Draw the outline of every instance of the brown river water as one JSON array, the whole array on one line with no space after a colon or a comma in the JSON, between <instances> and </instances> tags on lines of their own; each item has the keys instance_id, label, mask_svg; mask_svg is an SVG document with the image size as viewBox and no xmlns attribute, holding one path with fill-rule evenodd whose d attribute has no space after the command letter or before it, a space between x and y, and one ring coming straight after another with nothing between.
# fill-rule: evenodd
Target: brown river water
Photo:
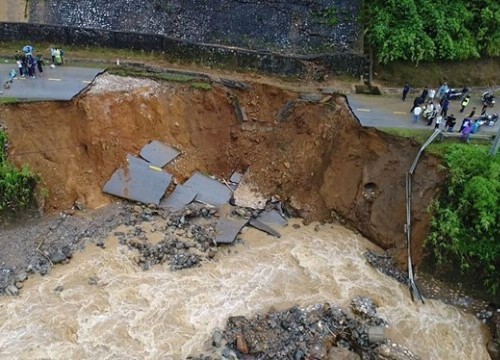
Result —
<instances>
[{"instance_id":1,"label":"brown river water","mask_svg":"<svg viewBox=\"0 0 500 360\"><path fill-rule=\"evenodd\" d=\"M407 287L380 273L365 261L363 253L367 248L376 249L366 239L340 226L328 224L319 226L318 232L314 224L296 229L289 225L278 240L250 228L242 235L243 243L220 249L214 260L198 268L171 272L167 264L155 266L147 271L142 271L133 260L134 253L111 236L104 249L89 245L85 251L76 255L69 264L55 267L49 276L29 278L18 297L0 297L0 359L183 359L189 355L197 355L209 346L211 335L215 327L223 328L228 317L235 315L251 316L258 312L265 312L272 307L281 310L296 304L303 306L327 302L347 307L352 298L359 295L371 297L378 305L378 315L389 322L386 334L391 340L407 347L424 359L489 360L485 345L488 339L486 328L475 317L438 301L429 300L424 304L412 302ZM97 284L88 284L91 277L97 279ZM53 290L62 285L63 291Z\"/></svg>"}]
</instances>

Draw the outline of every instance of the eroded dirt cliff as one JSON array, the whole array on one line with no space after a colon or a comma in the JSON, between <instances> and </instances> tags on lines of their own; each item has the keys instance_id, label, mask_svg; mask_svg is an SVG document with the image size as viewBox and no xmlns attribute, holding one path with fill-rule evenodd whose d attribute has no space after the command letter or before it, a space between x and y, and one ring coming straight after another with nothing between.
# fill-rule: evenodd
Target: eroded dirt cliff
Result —
<instances>
[{"instance_id":1,"label":"eroded dirt cliff","mask_svg":"<svg viewBox=\"0 0 500 360\"><path fill-rule=\"evenodd\" d=\"M8 128L10 139L10 158L18 165L27 164L40 175L49 194L45 204L46 210L53 211L68 208L76 201L84 202L90 207L99 207L116 200L101 192L103 185L124 161L127 153L137 154L142 146L153 139L163 141L180 149L184 154L168 169L181 182L197 170L227 179L234 170L246 171L259 186L259 190L268 195L278 195L293 209L307 220L325 220L336 214L385 249L392 249L397 260L404 261L406 251L403 230L405 219L405 174L418 150L418 145L406 139L392 137L376 130L362 128L350 112L343 96L324 97L321 103L312 103L298 100L299 94L268 85L253 83L250 90L234 90L214 83L209 91L198 90L187 84L177 84L104 75L97 79L90 91L71 102L50 102L0 106L0 119ZM421 255L422 242L428 230L429 218L426 209L437 192L441 177L436 159L425 156L419 166L414 187L414 243L417 262ZM249 121L238 123L233 104L235 96L246 112ZM295 101L287 116L283 116L283 109L288 101Z\"/></svg>"}]
</instances>

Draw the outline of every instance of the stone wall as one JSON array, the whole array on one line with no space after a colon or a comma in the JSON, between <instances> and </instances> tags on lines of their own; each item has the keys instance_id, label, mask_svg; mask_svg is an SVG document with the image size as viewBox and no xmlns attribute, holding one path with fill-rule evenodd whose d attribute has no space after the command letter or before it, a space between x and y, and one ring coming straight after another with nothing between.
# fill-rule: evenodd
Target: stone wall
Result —
<instances>
[{"instance_id":1,"label":"stone wall","mask_svg":"<svg viewBox=\"0 0 500 360\"><path fill-rule=\"evenodd\" d=\"M310 75L311 69L315 69L320 74L344 74L359 76L362 72L364 61L363 55L348 52L333 54L309 55L287 55L266 51L258 51L225 46L201 44L176 39L161 35L78 28L65 26L19 23L0 23L0 41L24 41L36 47L37 43L48 42L61 46L67 45L82 46L96 46L123 49L134 49L164 53L168 56L185 61L192 61L209 66L231 68L241 70L250 70L273 74L290 75Z\"/></svg>"},{"instance_id":2,"label":"stone wall","mask_svg":"<svg viewBox=\"0 0 500 360\"><path fill-rule=\"evenodd\" d=\"M173 0L31 0L29 4L29 22L65 26L166 35L172 38L193 42L234 46L256 50L274 51L297 54L355 52L360 52L362 35L358 21L362 0Z\"/></svg>"}]
</instances>

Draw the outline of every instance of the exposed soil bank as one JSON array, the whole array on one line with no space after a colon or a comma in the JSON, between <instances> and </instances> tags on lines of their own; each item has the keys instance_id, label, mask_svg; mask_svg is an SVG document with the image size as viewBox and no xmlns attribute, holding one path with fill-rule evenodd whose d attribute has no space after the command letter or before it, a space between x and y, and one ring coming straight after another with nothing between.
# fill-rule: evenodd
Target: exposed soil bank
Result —
<instances>
[{"instance_id":1,"label":"exposed soil bank","mask_svg":"<svg viewBox=\"0 0 500 360\"><path fill-rule=\"evenodd\" d=\"M50 192L44 207L50 211L65 209L77 201L92 207L99 207L115 200L100 191L116 168L122 164L127 153L137 154L140 148L151 140L160 140L179 148L184 154L170 169L180 182L197 170L227 179L234 170L247 171L265 195L280 195L298 215L308 220L328 219L334 212L384 249L393 249L392 254L403 263L405 258L405 241L403 231L405 208L404 198L405 174L418 150L418 145L406 139L396 138L372 129L363 129L352 116L342 96L325 97L322 103L297 102L298 94L268 85L253 83L250 90L233 90L214 83L210 91L201 91L186 85L103 75L88 93L71 102L8 105L0 108L0 118L7 126L10 138L10 157L18 165L27 164L43 178L43 185ZM418 168L414 189L414 241L416 260L420 260L422 243L427 233L429 218L425 210L435 195L442 176L437 170L438 160L425 156ZM233 105L235 95L246 112L249 120L238 124ZM284 119L278 115L288 101L296 101L289 115Z\"/></svg>"}]
</instances>

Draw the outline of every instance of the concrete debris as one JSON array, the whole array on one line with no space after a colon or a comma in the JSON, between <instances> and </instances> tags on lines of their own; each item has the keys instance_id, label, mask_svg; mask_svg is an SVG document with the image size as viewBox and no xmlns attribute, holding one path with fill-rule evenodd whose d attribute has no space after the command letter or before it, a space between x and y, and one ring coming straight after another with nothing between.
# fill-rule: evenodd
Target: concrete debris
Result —
<instances>
[{"instance_id":1,"label":"concrete debris","mask_svg":"<svg viewBox=\"0 0 500 360\"><path fill-rule=\"evenodd\" d=\"M247 84L243 82L239 81L232 80L228 79L221 78L220 81L220 83L229 88L243 90L248 90L252 88Z\"/></svg>"},{"instance_id":2,"label":"concrete debris","mask_svg":"<svg viewBox=\"0 0 500 360\"><path fill-rule=\"evenodd\" d=\"M237 188L233 193L234 203L237 206L254 209L255 210L262 210L265 208L268 198L259 192L257 186L250 180L247 174L243 178L239 184Z\"/></svg>"},{"instance_id":3,"label":"concrete debris","mask_svg":"<svg viewBox=\"0 0 500 360\"><path fill-rule=\"evenodd\" d=\"M232 195L232 191L225 185L216 180L197 172L184 183L184 186L188 189L197 194L196 201L199 201L217 207L228 203Z\"/></svg>"},{"instance_id":4,"label":"concrete debris","mask_svg":"<svg viewBox=\"0 0 500 360\"><path fill-rule=\"evenodd\" d=\"M144 146L140 152L140 156L151 163L153 165L159 167L163 167L174 159L181 154L179 151L165 144L158 141L152 141L152 142Z\"/></svg>"},{"instance_id":5,"label":"concrete debris","mask_svg":"<svg viewBox=\"0 0 500 360\"><path fill-rule=\"evenodd\" d=\"M299 96L299 100L300 99L307 102L318 102L320 101L322 97L321 94L311 93L307 94L302 94Z\"/></svg>"},{"instance_id":6,"label":"concrete debris","mask_svg":"<svg viewBox=\"0 0 500 360\"><path fill-rule=\"evenodd\" d=\"M172 175L160 169L153 166L142 160L129 155L127 157L128 163L126 168L116 170L109 181L104 185L103 192L130 200L141 202L147 204L153 204L158 205L166 190L170 184L172 179Z\"/></svg>"},{"instance_id":7,"label":"concrete debris","mask_svg":"<svg viewBox=\"0 0 500 360\"><path fill-rule=\"evenodd\" d=\"M189 204L195 200L197 194L189 188L180 184L176 186L173 192L160 202L160 207L174 211L178 211L183 210L185 206Z\"/></svg>"},{"instance_id":8,"label":"concrete debris","mask_svg":"<svg viewBox=\"0 0 500 360\"><path fill-rule=\"evenodd\" d=\"M229 244L233 243L236 237L241 230L248 222L248 220L240 217L231 217L227 216L219 219L216 224L216 233L215 242L218 244Z\"/></svg>"},{"instance_id":9,"label":"concrete debris","mask_svg":"<svg viewBox=\"0 0 500 360\"><path fill-rule=\"evenodd\" d=\"M267 233L272 236L279 238L281 237L281 234L273 229L269 226L263 223L256 219L250 219L249 224L257 229Z\"/></svg>"},{"instance_id":10,"label":"concrete debris","mask_svg":"<svg viewBox=\"0 0 500 360\"><path fill-rule=\"evenodd\" d=\"M278 116L278 121L282 122L287 120L291 114L293 109L295 106L295 101L287 101L285 105L278 113L277 118Z\"/></svg>"}]
</instances>

